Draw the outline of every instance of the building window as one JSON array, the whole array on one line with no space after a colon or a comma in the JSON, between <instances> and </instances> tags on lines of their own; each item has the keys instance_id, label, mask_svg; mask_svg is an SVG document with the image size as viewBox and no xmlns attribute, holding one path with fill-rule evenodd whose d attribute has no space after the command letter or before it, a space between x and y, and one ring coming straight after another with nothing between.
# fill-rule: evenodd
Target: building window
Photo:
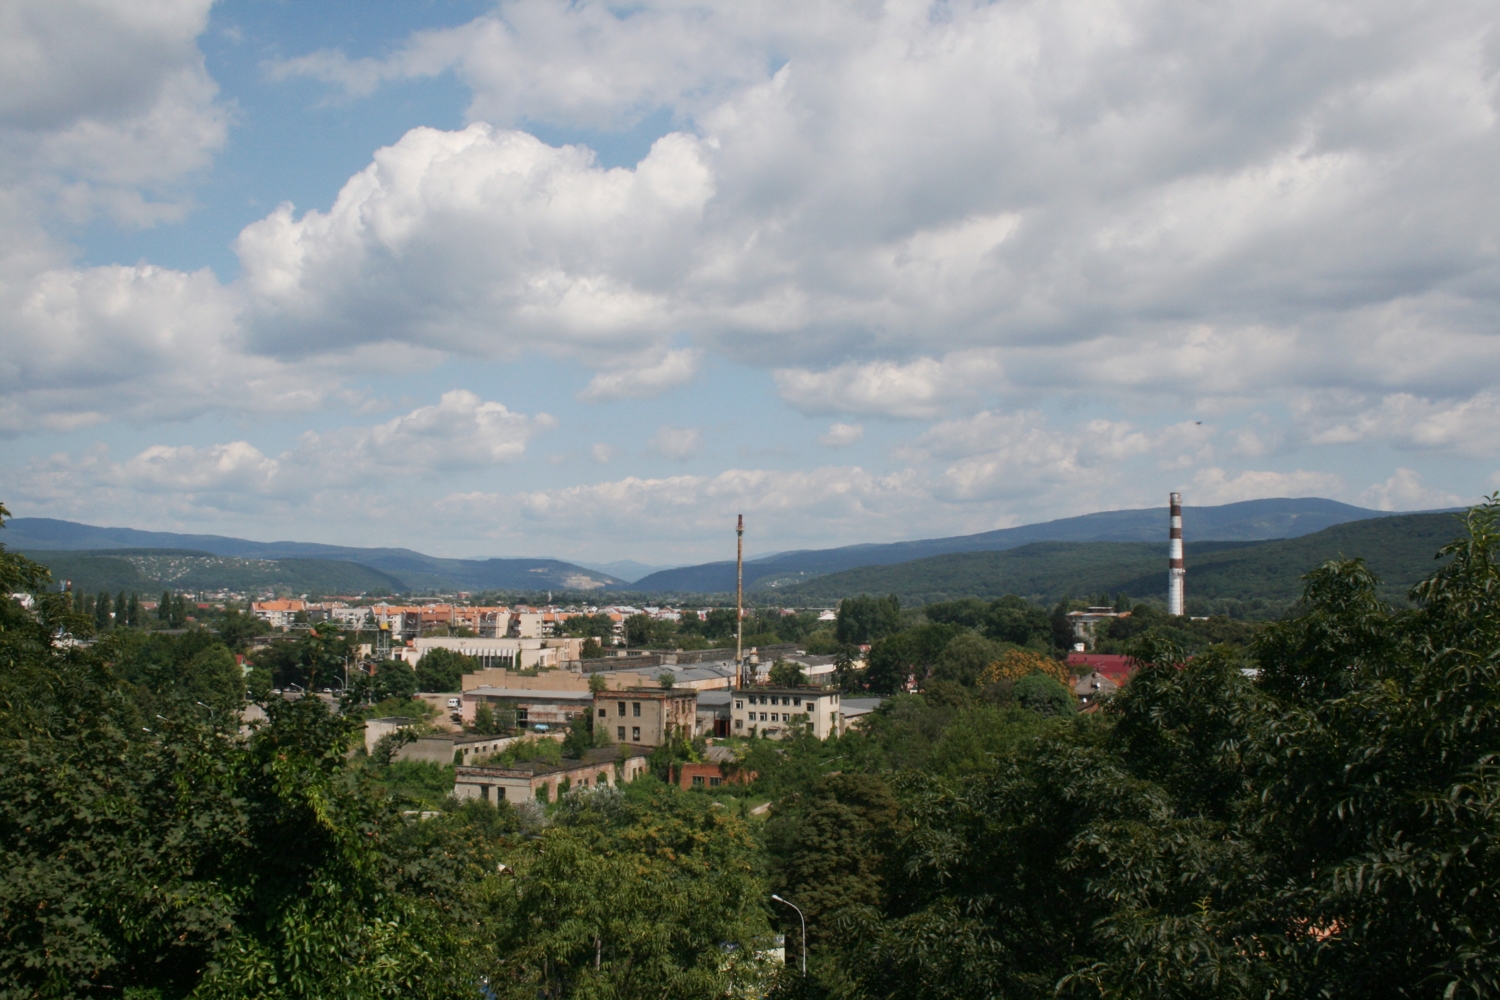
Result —
<instances>
[{"instance_id":1,"label":"building window","mask_svg":"<svg viewBox=\"0 0 1500 1000\"><path fill-rule=\"evenodd\" d=\"M771 713L770 721L779 721L779 717L778 713Z\"/></svg>"},{"instance_id":2,"label":"building window","mask_svg":"<svg viewBox=\"0 0 1500 1000\"><path fill-rule=\"evenodd\" d=\"M734 726L737 730L743 728L743 719L735 719Z\"/></svg>"},{"instance_id":3,"label":"building window","mask_svg":"<svg viewBox=\"0 0 1500 1000\"><path fill-rule=\"evenodd\" d=\"M792 704L795 706L801 706L801 697L794 697L792 700Z\"/></svg>"},{"instance_id":4,"label":"building window","mask_svg":"<svg viewBox=\"0 0 1500 1000\"><path fill-rule=\"evenodd\" d=\"M640 738L640 727L632 727L632 742L639 742Z\"/></svg>"},{"instance_id":5,"label":"building window","mask_svg":"<svg viewBox=\"0 0 1500 1000\"><path fill-rule=\"evenodd\" d=\"M708 783L710 787L717 787L722 785L723 778L715 776L710 776Z\"/></svg>"},{"instance_id":6,"label":"building window","mask_svg":"<svg viewBox=\"0 0 1500 1000\"><path fill-rule=\"evenodd\" d=\"M480 785L481 792L481 796L484 801L488 802L490 798L490 786L486 785Z\"/></svg>"},{"instance_id":7,"label":"building window","mask_svg":"<svg viewBox=\"0 0 1500 1000\"><path fill-rule=\"evenodd\" d=\"M691 783L695 787L704 785L704 776L692 776Z\"/></svg>"},{"instance_id":8,"label":"building window","mask_svg":"<svg viewBox=\"0 0 1500 1000\"><path fill-rule=\"evenodd\" d=\"M626 707L625 702L622 701L617 703L618 711L618 715L622 717L626 716Z\"/></svg>"},{"instance_id":9,"label":"building window","mask_svg":"<svg viewBox=\"0 0 1500 1000\"><path fill-rule=\"evenodd\" d=\"M760 713L760 721L767 721L767 713Z\"/></svg>"},{"instance_id":10,"label":"building window","mask_svg":"<svg viewBox=\"0 0 1500 1000\"><path fill-rule=\"evenodd\" d=\"M735 710L743 710L743 701L738 699L735 703Z\"/></svg>"},{"instance_id":11,"label":"building window","mask_svg":"<svg viewBox=\"0 0 1500 1000\"><path fill-rule=\"evenodd\" d=\"M623 742L625 739L625 727L620 725L617 729L617 739Z\"/></svg>"},{"instance_id":12,"label":"building window","mask_svg":"<svg viewBox=\"0 0 1500 1000\"><path fill-rule=\"evenodd\" d=\"M598 709L598 715L601 719L607 716L607 710L602 707Z\"/></svg>"},{"instance_id":13,"label":"building window","mask_svg":"<svg viewBox=\"0 0 1500 1000\"><path fill-rule=\"evenodd\" d=\"M635 717L641 717L641 703L637 702L632 702L632 715Z\"/></svg>"},{"instance_id":14,"label":"building window","mask_svg":"<svg viewBox=\"0 0 1500 1000\"><path fill-rule=\"evenodd\" d=\"M602 771L598 773L596 783L598 785L608 785L608 774Z\"/></svg>"},{"instance_id":15,"label":"building window","mask_svg":"<svg viewBox=\"0 0 1500 1000\"><path fill-rule=\"evenodd\" d=\"M771 696L770 701L772 705L776 705L780 703L780 699L776 696Z\"/></svg>"},{"instance_id":16,"label":"building window","mask_svg":"<svg viewBox=\"0 0 1500 1000\"><path fill-rule=\"evenodd\" d=\"M502 786L496 786L495 790L497 802L506 798L506 789Z\"/></svg>"}]
</instances>

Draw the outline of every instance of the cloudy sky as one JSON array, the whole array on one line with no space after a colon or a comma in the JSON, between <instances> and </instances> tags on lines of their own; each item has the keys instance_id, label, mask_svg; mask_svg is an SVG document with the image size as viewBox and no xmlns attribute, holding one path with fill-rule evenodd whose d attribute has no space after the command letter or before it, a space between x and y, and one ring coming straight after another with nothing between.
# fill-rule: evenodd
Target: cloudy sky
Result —
<instances>
[{"instance_id":1,"label":"cloudy sky","mask_svg":"<svg viewBox=\"0 0 1500 1000\"><path fill-rule=\"evenodd\" d=\"M418 548L434 553L683 563L732 554L734 514L746 514L750 552L964 533L1101 509L1156 505L1178 489L1190 504L1312 494L1390 510L1466 503L1500 486L1500 19L1491 3L1267 2L1207 6L1142 0L716 3L184 0L10 0L0 13L0 497L14 513L156 529Z\"/></svg>"}]
</instances>

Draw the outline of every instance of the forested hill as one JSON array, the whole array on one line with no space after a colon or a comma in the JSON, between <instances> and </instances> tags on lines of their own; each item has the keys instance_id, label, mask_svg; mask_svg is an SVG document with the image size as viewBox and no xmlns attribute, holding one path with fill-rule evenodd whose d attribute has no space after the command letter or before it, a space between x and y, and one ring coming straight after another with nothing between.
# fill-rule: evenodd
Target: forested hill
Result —
<instances>
[{"instance_id":1,"label":"forested hill","mask_svg":"<svg viewBox=\"0 0 1500 1000\"><path fill-rule=\"evenodd\" d=\"M1067 595L1126 594L1136 598L1165 596L1166 545L1111 542L1039 542L999 552L955 553L884 566L870 566L818 577L801 584L772 590L783 603L824 602L862 593L899 595L903 603L928 603L968 596L992 598L1011 593L1050 603ZM1409 588L1434 570L1433 553L1456 534L1460 522L1450 513L1387 516L1345 523L1300 537L1261 542L1201 542L1187 545L1187 591L1190 598L1291 602L1299 595L1302 576L1325 561L1340 557L1362 557L1382 581L1381 595L1389 600L1403 601Z\"/></svg>"},{"instance_id":2,"label":"forested hill","mask_svg":"<svg viewBox=\"0 0 1500 1000\"><path fill-rule=\"evenodd\" d=\"M945 554L1002 551L1040 542L1165 542L1168 516L1165 507L1101 512L970 535L787 552L747 562L744 568L747 588L788 587L812 578L864 566L893 565ZM1257 541L1306 535L1337 524L1388 515L1322 498L1271 498L1214 506L1188 507L1183 511L1190 538L1199 541ZM735 565L732 560L663 570L635 581L629 589L642 591L724 593L735 589Z\"/></svg>"},{"instance_id":3,"label":"forested hill","mask_svg":"<svg viewBox=\"0 0 1500 1000\"><path fill-rule=\"evenodd\" d=\"M216 535L192 535L101 527L48 518L16 518L7 522L0 543L53 566L66 553L118 560L125 549L132 552L181 550L243 562L277 561L288 568L287 578L312 569L312 563L352 563L376 571L374 577L386 581L365 587L352 585L309 588L331 592L356 592L382 586L395 592L453 589L480 590L536 590L540 589L595 590L624 582L613 576L560 560L540 558L460 559L434 557L406 548L368 548L285 541L261 542ZM119 570L118 565L86 564L87 573ZM239 590L253 585L213 584ZM353 581L366 578L356 574L348 578ZM221 566L213 571L224 579ZM331 571L326 564L318 572Z\"/></svg>"},{"instance_id":4,"label":"forested hill","mask_svg":"<svg viewBox=\"0 0 1500 1000\"><path fill-rule=\"evenodd\" d=\"M189 592L227 590L253 593L277 591L299 594L393 594L407 589L403 581L393 575L349 561L322 559L255 559L220 556L201 551L172 549L128 549L97 552L30 552L26 555L49 568L55 582L70 581L76 593L150 593L165 589Z\"/></svg>"}]
</instances>

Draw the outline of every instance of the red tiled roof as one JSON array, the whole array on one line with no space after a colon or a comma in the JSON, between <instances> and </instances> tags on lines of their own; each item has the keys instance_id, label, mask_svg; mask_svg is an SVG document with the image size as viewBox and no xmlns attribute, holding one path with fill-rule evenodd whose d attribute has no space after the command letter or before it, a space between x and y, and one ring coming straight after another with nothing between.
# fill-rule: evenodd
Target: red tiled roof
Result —
<instances>
[{"instance_id":1,"label":"red tiled roof","mask_svg":"<svg viewBox=\"0 0 1500 1000\"><path fill-rule=\"evenodd\" d=\"M1124 684L1135 671L1135 665L1131 658L1125 655L1111 654L1070 653L1067 658L1067 663L1070 668L1080 666L1087 667L1106 677L1117 684Z\"/></svg>"}]
</instances>

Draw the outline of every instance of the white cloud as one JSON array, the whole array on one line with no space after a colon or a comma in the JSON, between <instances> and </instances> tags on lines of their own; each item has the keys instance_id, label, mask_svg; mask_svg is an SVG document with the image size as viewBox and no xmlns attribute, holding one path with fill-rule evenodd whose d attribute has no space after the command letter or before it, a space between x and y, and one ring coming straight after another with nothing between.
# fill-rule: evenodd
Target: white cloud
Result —
<instances>
[{"instance_id":1,"label":"white cloud","mask_svg":"<svg viewBox=\"0 0 1500 1000\"><path fill-rule=\"evenodd\" d=\"M1425 486L1419 473L1409 468L1401 467L1386 482L1372 486L1361 495L1361 500L1373 508L1383 510L1411 510L1455 507L1474 502L1477 498L1466 500L1454 494Z\"/></svg>"},{"instance_id":2,"label":"white cloud","mask_svg":"<svg viewBox=\"0 0 1500 1000\"><path fill-rule=\"evenodd\" d=\"M216 101L217 87L206 71L195 41L206 24L211 0L161 0L151 3L120 4L83 0L22 0L0 9L0 182L14 198L46 204L79 222L101 211L125 224L142 226L181 218L191 199L173 186L184 174L204 168L227 137L228 114Z\"/></svg>"},{"instance_id":3,"label":"white cloud","mask_svg":"<svg viewBox=\"0 0 1500 1000\"><path fill-rule=\"evenodd\" d=\"M1343 444L1370 441L1383 441L1407 448L1451 451L1467 455L1493 455L1500 446L1500 395L1487 390L1463 400L1436 401L1404 392L1387 395L1371 408L1362 397L1342 397L1330 395L1305 407L1304 418L1311 426L1309 438L1313 444Z\"/></svg>"},{"instance_id":4,"label":"white cloud","mask_svg":"<svg viewBox=\"0 0 1500 1000\"><path fill-rule=\"evenodd\" d=\"M827 467L792 471L733 469L711 476L686 475L652 479L631 477L608 482L515 494L473 493L449 495L437 509L488 526L491 537L523 539L549 538L560 547L578 547L577 524L590 524L608 535L671 543L674 551L713 557L715 538L732 554L735 516L745 514L749 552L766 539L815 541L819 544L909 536L911 520L924 510L929 499L910 473L876 476L860 467Z\"/></svg>"},{"instance_id":5,"label":"white cloud","mask_svg":"<svg viewBox=\"0 0 1500 1000\"><path fill-rule=\"evenodd\" d=\"M945 460L939 494L955 501L1004 500L1015 508L1057 516L1122 505L1122 486L1134 460L1151 459L1156 470L1186 468L1211 457L1215 427L1188 421L1147 432L1124 422L1095 419L1069 429L1054 428L1040 413L1029 411L1005 412L985 411L973 416L936 423L900 453L911 460ZM1146 475L1160 479L1160 470Z\"/></svg>"},{"instance_id":6,"label":"white cloud","mask_svg":"<svg viewBox=\"0 0 1500 1000\"><path fill-rule=\"evenodd\" d=\"M1307 470L1298 470L1291 472L1263 471L1245 471L1234 475L1217 466L1199 470L1192 479L1192 502L1196 505L1214 505L1261 498L1323 496L1338 495L1344 492L1344 483L1337 474Z\"/></svg>"},{"instance_id":7,"label":"white cloud","mask_svg":"<svg viewBox=\"0 0 1500 1000\"><path fill-rule=\"evenodd\" d=\"M701 430L697 428L684 428L664 425L660 427L649 443L651 450L665 457L683 460L695 455L701 446L702 438Z\"/></svg>"},{"instance_id":8,"label":"white cloud","mask_svg":"<svg viewBox=\"0 0 1500 1000\"><path fill-rule=\"evenodd\" d=\"M997 387L1001 376L999 365L992 353L964 352L941 359L923 358L903 364L881 362L842 365L829 370L779 369L774 373L781 397L790 404L806 413L849 412L912 418L932 417L946 409L953 400L986 386Z\"/></svg>"},{"instance_id":9,"label":"white cloud","mask_svg":"<svg viewBox=\"0 0 1500 1000\"><path fill-rule=\"evenodd\" d=\"M545 413L530 418L463 390L445 392L439 401L377 425L303 434L295 446L272 458L245 440L200 447L153 445L122 462L111 462L102 446L80 456L57 455L29 464L13 482L18 496L30 502L70 504L80 496L177 494L190 505L243 510L265 496L293 506L304 504L320 491L357 489L372 483L424 479L436 474L462 472L514 461L524 453L528 440L557 423Z\"/></svg>"},{"instance_id":10,"label":"white cloud","mask_svg":"<svg viewBox=\"0 0 1500 1000\"><path fill-rule=\"evenodd\" d=\"M581 401L600 402L625 398L638 398L656 395L664 391L690 382L696 374L701 362L701 351L685 349L659 352L643 359L631 359L637 363L596 374L586 388L576 395Z\"/></svg>"},{"instance_id":11,"label":"white cloud","mask_svg":"<svg viewBox=\"0 0 1500 1000\"><path fill-rule=\"evenodd\" d=\"M594 443L590 450L590 454L593 460L599 464L606 464L615 456L615 450L607 444L603 443Z\"/></svg>"},{"instance_id":12,"label":"white cloud","mask_svg":"<svg viewBox=\"0 0 1500 1000\"><path fill-rule=\"evenodd\" d=\"M864 429L861 424L853 424L836 422L830 425L828 432L818 437L818 441L826 446L833 448L847 447L863 439Z\"/></svg>"}]
</instances>

